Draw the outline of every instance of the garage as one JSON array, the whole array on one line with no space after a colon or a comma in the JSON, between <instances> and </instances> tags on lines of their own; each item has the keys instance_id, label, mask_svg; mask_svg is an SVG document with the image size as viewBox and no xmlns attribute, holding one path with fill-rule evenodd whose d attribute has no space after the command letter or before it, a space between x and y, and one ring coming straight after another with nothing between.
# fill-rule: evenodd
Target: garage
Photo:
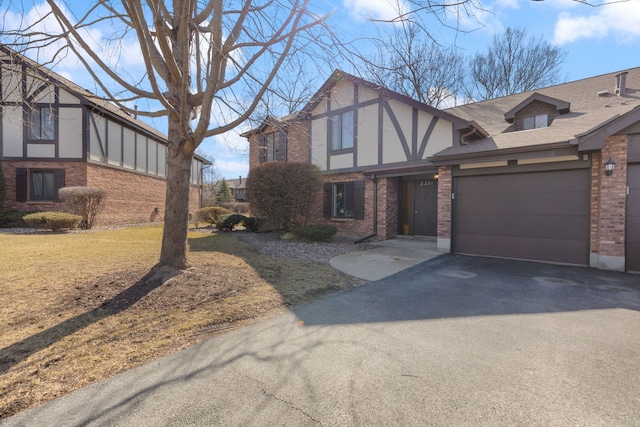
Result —
<instances>
[{"instance_id":1,"label":"garage","mask_svg":"<svg viewBox=\"0 0 640 427\"><path fill-rule=\"evenodd\" d=\"M640 272L640 164L628 164L627 179L629 191L628 195L627 204L626 235L626 271Z\"/></svg>"},{"instance_id":2,"label":"garage","mask_svg":"<svg viewBox=\"0 0 640 427\"><path fill-rule=\"evenodd\" d=\"M589 209L589 169L572 169L535 172L461 176L454 177L453 232L453 251L458 253L583 265L588 265Z\"/></svg>"}]
</instances>

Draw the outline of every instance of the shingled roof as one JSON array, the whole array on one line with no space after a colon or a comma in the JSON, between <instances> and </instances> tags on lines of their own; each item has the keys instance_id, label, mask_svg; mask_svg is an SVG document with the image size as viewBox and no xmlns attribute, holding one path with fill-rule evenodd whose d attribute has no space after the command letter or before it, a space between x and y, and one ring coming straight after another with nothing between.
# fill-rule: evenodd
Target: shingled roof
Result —
<instances>
[{"instance_id":1,"label":"shingled roof","mask_svg":"<svg viewBox=\"0 0 640 427\"><path fill-rule=\"evenodd\" d=\"M626 71L626 89L620 97L616 92L616 79L620 72L616 72L518 94L446 109L448 113L469 121L474 121L488 133L488 137L461 145L448 148L431 157L434 162L448 158L469 155L488 155L497 154L505 150L530 147L533 151L537 146L547 146L551 144L571 146L578 145L580 151L596 150L603 147L604 138L640 120L640 66ZM539 100L552 99L555 106L562 109L562 114L558 115L549 127L529 130L513 131L508 120L519 106L526 104L528 99Z\"/></svg>"}]
</instances>

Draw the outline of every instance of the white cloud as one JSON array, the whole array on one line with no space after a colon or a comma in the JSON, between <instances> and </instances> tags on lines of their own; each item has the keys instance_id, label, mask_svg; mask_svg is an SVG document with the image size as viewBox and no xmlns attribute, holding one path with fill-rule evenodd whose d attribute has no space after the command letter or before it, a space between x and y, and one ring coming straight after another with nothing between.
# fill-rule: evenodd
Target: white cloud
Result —
<instances>
[{"instance_id":1,"label":"white cloud","mask_svg":"<svg viewBox=\"0 0 640 427\"><path fill-rule=\"evenodd\" d=\"M491 3L492 8L499 9L519 9L520 7L521 0L496 0Z\"/></svg>"},{"instance_id":2,"label":"white cloud","mask_svg":"<svg viewBox=\"0 0 640 427\"><path fill-rule=\"evenodd\" d=\"M588 8L595 11L590 14L581 14L565 12L561 13L556 24L554 35L554 42L560 45L582 39L601 39L612 35L618 42L630 42L640 38L640 2L636 1L625 2L606 5L596 9Z\"/></svg>"},{"instance_id":3,"label":"white cloud","mask_svg":"<svg viewBox=\"0 0 640 427\"><path fill-rule=\"evenodd\" d=\"M391 20L410 10L408 4L403 0L344 0L343 4L350 14L360 20L370 19L383 20Z\"/></svg>"}]
</instances>

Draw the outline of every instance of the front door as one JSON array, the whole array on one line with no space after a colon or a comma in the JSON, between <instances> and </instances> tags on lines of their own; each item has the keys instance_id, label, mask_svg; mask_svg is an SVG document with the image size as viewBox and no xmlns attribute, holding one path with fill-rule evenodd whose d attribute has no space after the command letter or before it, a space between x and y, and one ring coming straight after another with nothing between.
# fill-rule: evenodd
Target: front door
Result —
<instances>
[{"instance_id":1,"label":"front door","mask_svg":"<svg viewBox=\"0 0 640 427\"><path fill-rule=\"evenodd\" d=\"M413 234L423 236L437 236L437 180L433 179L425 179L427 180L413 181Z\"/></svg>"}]
</instances>

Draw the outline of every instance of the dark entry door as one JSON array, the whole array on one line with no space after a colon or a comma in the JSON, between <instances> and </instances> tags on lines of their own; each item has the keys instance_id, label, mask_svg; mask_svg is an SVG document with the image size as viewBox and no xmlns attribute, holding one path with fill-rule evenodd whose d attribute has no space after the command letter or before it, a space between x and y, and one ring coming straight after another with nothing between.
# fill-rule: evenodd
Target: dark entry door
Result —
<instances>
[{"instance_id":1,"label":"dark entry door","mask_svg":"<svg viewBox=\"0 0 640 427\"><path fill-rule=\"evenodd\" d=\"M640 272L640 164L630 164L628 167L628 182L629 192L627 202L626 235L626 251L625 255L626 265L626 271Z\"/></svg>"},{"instance_id":2,"label":"dark entry door","mask_svg":"<svg viewBox=\"0 0 640 427\"><path fill-rule=\"evenodd\" d=\"M414 189L413 193L414 207L413 221L414 225L414 230L413 234L424 236L437 236L437 180L433 179L426 179L428 180L414 181Z\"/></svg>"}]
</instances>

